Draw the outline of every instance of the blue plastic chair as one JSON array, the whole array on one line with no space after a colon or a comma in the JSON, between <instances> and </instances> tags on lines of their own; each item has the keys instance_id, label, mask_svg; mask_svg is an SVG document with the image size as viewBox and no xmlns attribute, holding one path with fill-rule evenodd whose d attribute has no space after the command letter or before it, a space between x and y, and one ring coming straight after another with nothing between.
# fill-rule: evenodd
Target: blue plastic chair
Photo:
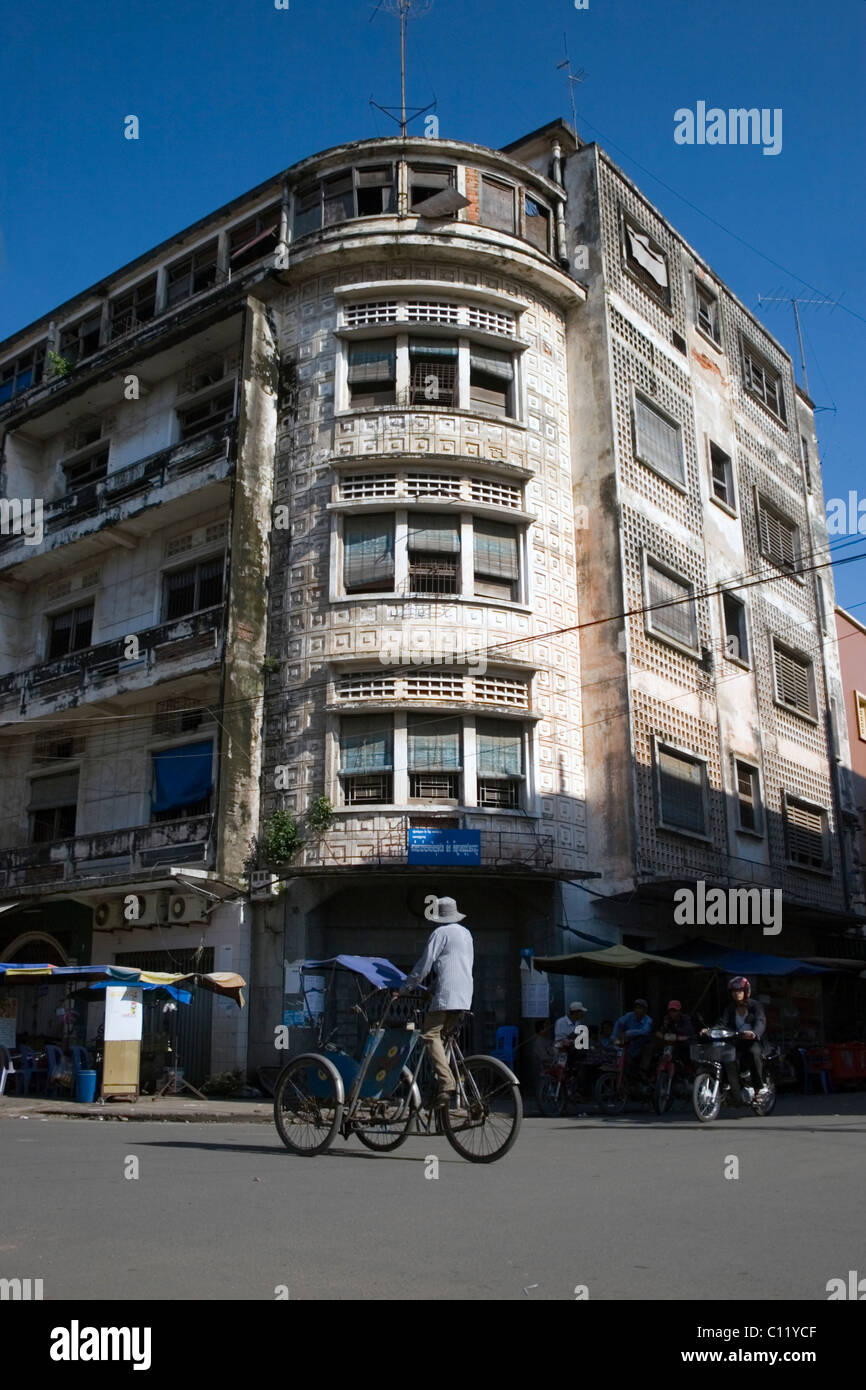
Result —
<instances>
[{"instance_id":1,"label":"blue plastic chair","mask_svg":"<svg viewBox=\"0 0 866 1390\"><path fill-rule=\"evenodd\" d=\"M48 1070L46 1082L46 1091L58 1091L54 1084L54 1079L58 1072L66 1071L66 1060L61 1048L51 1044L47 1044L45 1050L48 1066Z\"/></svg>"},{"instance_id":2,"label":"blue plastic chair","mask_svg":"<svg viewBox=\"0 0 866 1390\"><path fill-rule=\"evenodd\" d=\"M73 1067L74 1076L76 1080L80 1071L85 1070L92 1070L92 1066L89 1052L85 1047L79 1046L72 1046L70 1050L72 1055Z\"/></svg>"},{"instance_id":3,"label":"blue plastic chair","mask_svg":"<svg viewBox=\"0 0 866 1390\"><path fill-rule=\"evenodd\" d=\"M504 1062L509 1068L513 1068L515 1052L518 1044L519 1031L516 1026L504 1026L496 1029L495 1044L492 1055Z\"/></svg>"},{"instance_id":4,"label":"blue plastic chair","mask_svg":"<svg viewBox=\"0 0 866 1390\"><path fill-rule=\"evenodd\" d=\"M35 1077L44 1091L47 1077L47 1073L37 1067L37 1060L35 1052L28 1045L20 1044L19 1049L21 1066L16 1068L17 1082L17 1095L29 1095L31 1077Z\"/></svg>"},{"instance_id":5,"label":"blue plastic chair","mask_svg":"<svg viewBox=\"0 0 866 1390\"><path fill-rule=\"evenodd\" d=\"M828 1094L830 1089L828 1078L832 1063L829 1052L820 1049L818 1053L811 1053L805 1048L798 1048L799 1053L804 1069L804 1094L809 1094L809 1077L814 1076L820 1077L823 1088L824 1094Z\"/></svg>"}]
</instances>

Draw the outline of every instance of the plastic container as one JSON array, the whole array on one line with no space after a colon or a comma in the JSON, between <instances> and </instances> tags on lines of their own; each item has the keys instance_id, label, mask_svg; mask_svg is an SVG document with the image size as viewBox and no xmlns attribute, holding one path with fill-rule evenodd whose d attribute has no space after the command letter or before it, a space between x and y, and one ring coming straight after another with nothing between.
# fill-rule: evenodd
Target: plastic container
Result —
<instances>
[{"instance_id":1,"label":"plastic container","mask_svg":"<svg viewBox=\"0 0 866 1390\"><path fill-rule=\"evenodd\" d=\"M82 1070L77 1073L76 1096L77 1102L88 1104L94 1102L96 1097L97 1074L95 1070Z\"/></svg>"}]
</instances>

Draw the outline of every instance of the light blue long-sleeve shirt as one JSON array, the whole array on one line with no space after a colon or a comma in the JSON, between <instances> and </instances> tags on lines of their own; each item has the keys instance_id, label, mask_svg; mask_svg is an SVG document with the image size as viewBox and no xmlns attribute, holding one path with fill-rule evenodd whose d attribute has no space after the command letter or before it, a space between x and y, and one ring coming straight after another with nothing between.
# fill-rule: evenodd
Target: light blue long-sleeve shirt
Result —
<instances>
[{"instance_id":1,"label":"light blue long-sleeve shirt","mask_svg":"<svg viewBox=\"0 0 866 1390\"><path fill-rule=\"evenodd\" d=\"M627 1044L630 1055L634 1056L640 1051L643 1043L648 1037L652 1030L652 1019L647 1012L640 1021L632 1010L617 1019L614 1025L612 1036L617 1037L624 1033L627 1040Z\"/></svg>"},{"instance_id":2,"label":"light blue long-sleeve shirt","mask_svg":"<svg viewBox=\"0 0 866 1390\"><path fill-rule=\"evenodd\" d=\"M430 936L424 951L404 982L400 993L416 988L431 971L436 971L433 992L428 1006L431 1011L468 1010L471 1006L473 991L472 969L474 956L473 939L469 930L460 924L453 923L436 927Z\"/></svg>"}]
</instances>

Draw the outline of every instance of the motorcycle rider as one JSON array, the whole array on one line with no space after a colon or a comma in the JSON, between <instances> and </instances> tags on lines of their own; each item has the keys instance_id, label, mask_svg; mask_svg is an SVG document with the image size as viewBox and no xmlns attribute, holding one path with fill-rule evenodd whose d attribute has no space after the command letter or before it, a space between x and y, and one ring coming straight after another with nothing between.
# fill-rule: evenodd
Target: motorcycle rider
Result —
<instances>
[{"instance_id":1,"label":"motorcycle rider","mask_svg":"<svg viewBox=\"0 0 866 1390\"><path fill-rule=\"evenodd\" d=\"M689 1060L689 1040L696 1035L690 1015L683 1013L681 1000L671 1000L668 1004L659 1028L644 1049L642 1060L642 1068L645 1072L650 1070L666 1044L670 1041L674 1046L674 1058L684 1064Z\"/></svg>"},{"instance_id":2,"label":"motorcycle rider","mask_svg":"<svg viewBox=\"0 0 866 1390\"><path fill-rule=\"evenodd\" d=\"M610 1042L624 1042L627 1048L628 1064L633 1069L637 1066L645 1077L642 1061L644 1046L652 1030L652 1019L649 1014L647 999L638 998L634 1001L633 1009L615 1021Z\"/></svg>"},{"instance_id":3,"label":"motorcycle rider","mask_svg":"<svg viewBox=\"0 0 866 1390\"><path fill-rule=\"evenodd\" d=\"M740 1083L740 1070L743 1062L748 1062L755 1082L756 1099L761 1099L768 1093L763 1080L763 1059L761 1041L766 1031L766 1017L762 1004L751 999L751 984L746 976L736 976L728 982L729 1002L715 1026L737 1033L734 1041L738 1054L736 1062L724 1064L734 1104L741 1105L746 1103L742 1095Z\"/></svg>"}]
</instances>

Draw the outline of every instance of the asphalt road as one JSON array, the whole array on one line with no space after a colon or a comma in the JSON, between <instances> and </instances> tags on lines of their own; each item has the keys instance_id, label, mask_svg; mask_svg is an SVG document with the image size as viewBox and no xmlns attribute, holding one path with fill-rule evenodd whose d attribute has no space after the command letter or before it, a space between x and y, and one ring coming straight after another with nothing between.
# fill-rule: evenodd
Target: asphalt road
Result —
<instances>
[{"instance_id":1,"label":"asphalt road","mask_svg":"<svg viewBox=\"0 0 866 1390\"><path fill-rule=\"evenodd\" d=\"M706 1128L684 1115L658 1121L644 1113L616 1118L526 1119L512 1154L492 1166L469 1165L440 1138L413 1138L393 1155L368 1154L354 1139L313 1160L291 1156L268 1125L93 1122L55 1119L10 1119L0 1125L0 1278L43 1278L44 1299L273 1299L280 1285L292 1300L574 1300L576 1285L586 1285L589 1300L729 1298L827 1300L826 1281L866 1269L866 1226L862 1190L866 1095L839 1100L821 1098L819 1115L788 1099L765 1121L742 1112ZM427 1177L426 1155L438 1157L438 1178Z\"/></svg>"}]
</instances>

